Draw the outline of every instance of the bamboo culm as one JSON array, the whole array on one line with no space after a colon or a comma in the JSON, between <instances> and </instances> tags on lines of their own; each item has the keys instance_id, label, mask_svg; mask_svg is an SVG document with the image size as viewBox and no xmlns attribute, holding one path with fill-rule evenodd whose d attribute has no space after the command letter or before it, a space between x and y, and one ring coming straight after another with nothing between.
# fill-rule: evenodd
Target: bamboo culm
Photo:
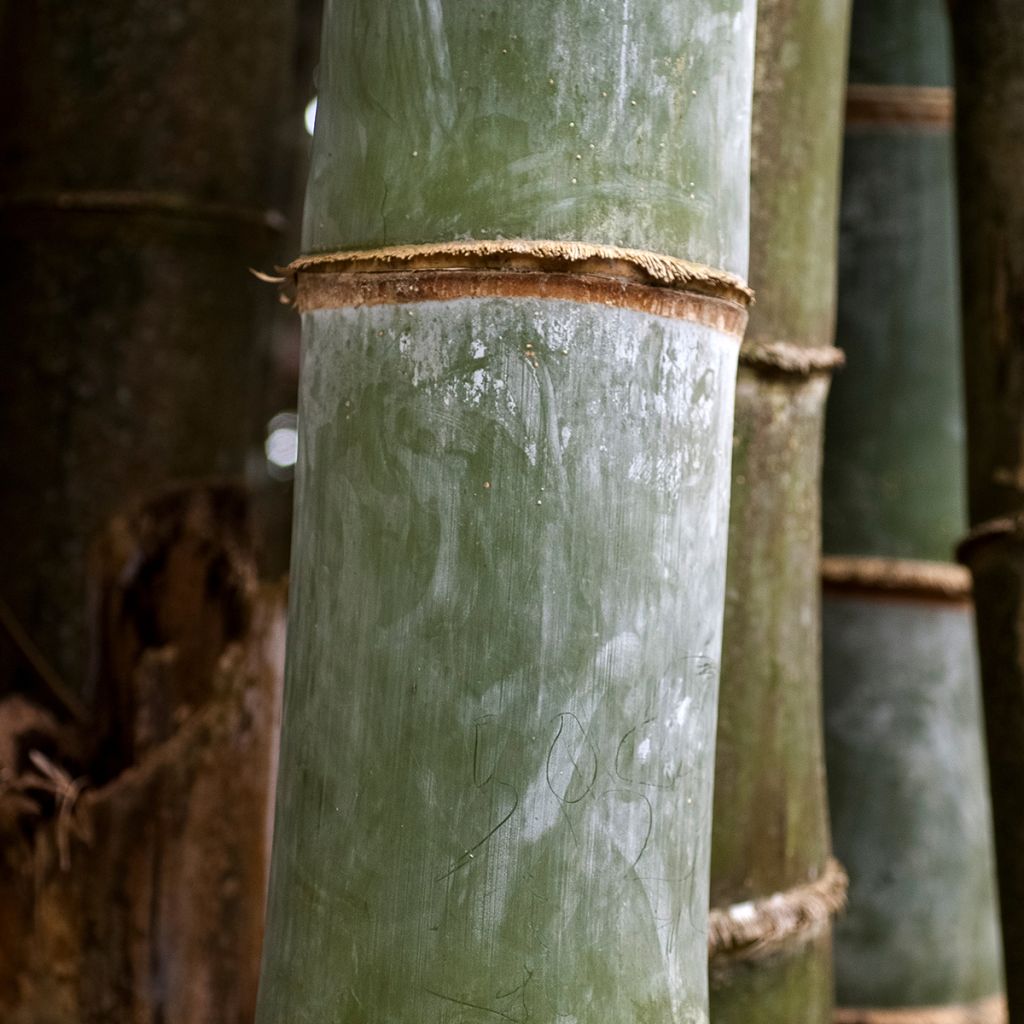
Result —
<instances>
[{"instance_id":1,"label":"bamboo culm","mask_svg":"<svg viewBox=\"0 0 1024 1024\"><path fill-rule=\"evenodd\" d=\"M874 0L856 0L854 7L841 227L839 329L848 362L830 401L826 437L824 521L825 562L824 647L827 766L835 848L851 874L849 907L836 930L837 999L854 1018L884 1011L910 1023L925 1011L990 1019L1001 987L991 850L969 581L950 558L965 525L955 218L949 84L950 64L945 5L937 0L894 5Z\"/></svg>"},{"instance_id":2,"label":"bamboo culm","mask_svg":"<svg viewBox=\"0 0 1024 1024\"><path fill-rule=\"evenodd\" d=\"M747 255L747 182L754 4L736 0L687 5L632 4L613 20L582 0L557 0L540 11L513 5L357 1L328 3L304 247L324 259L298 273L304 353L288 676L271 892L258 1021L489 1020L707 1019L706 929L713 732L720 650L733 393ZM420 244L435 248L365 274L330 253ZM666 257L701 265L672 283L657 279ZM582 259L577 242L611 249Z\"/></svg>"},{"instance_id":3,"label":"bamboo culm","mask_svg":"<svg viewBox=\"0 0 1024 1024\"><path fill-rule=\"evenodd\" d=\"M824 411L830 372L842 360L833 343L839 165L849 4L846 0L763 0L758 6L752 151L751 276L757 294L741 355L737 389L722 684L719 710L710 900L720 935L711 948L711 1016L715 1024L745 1021L826 1024L832 1016L830 917L842 906L846 879L830 857L821 718L819 589L821 452Z\"/></svg>"}]
</instances>

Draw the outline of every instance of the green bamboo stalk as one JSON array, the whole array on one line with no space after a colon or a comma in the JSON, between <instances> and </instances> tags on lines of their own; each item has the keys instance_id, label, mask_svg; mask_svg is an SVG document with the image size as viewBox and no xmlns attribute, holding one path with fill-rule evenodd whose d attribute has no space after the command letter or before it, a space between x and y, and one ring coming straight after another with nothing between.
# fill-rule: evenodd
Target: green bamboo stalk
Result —
<instances>
[{"instance_id":1,"label":"green bamboo stalk","mask_svg":"<svg viewBox=\"0 0 1024 1024\"><path fill-rule=\"evenodd\" d=\"M758 17L753 116L751 245L752 280L758 295L741 353L737 392L729 553L715 791L710 903L721 934L711 942L711 1015L716 1024L732 1021L827 1022L832 1012L830 917L842 902L844 877L830 859L821 726L819 591L821 449L825 398L837 351L832 349L840 146L849 6L847 0L760 0ZM779 914L781 899L792 914Z\"/></svg>"},{"instance_id":2,"label":"green bamboo stalk","mask_svg":"<svg viewBox=\"0 0 1024 1024\"><path fill-rule=\"evenodd\" d=\"M964 524L959 342L948 41L944 4L936 0L899 5L859 0L854 6L841 231L839 332L849 363L830 400L826 439L824 522L826 551L844 557L826 562L824 620L827 761L835 846L851 877L849 908L836 931L837 995L847 1020L866 1019L885 1009L898 1020L916 1021L925 1007L943 1007L948 1019L998 1019L1000 974L968 574L948 562Z\"/></svg>"},{"instance_id":3,"label":"green bamboo stalk","mask_svg":"<svg viewBox=\"0 0 1024 1024\"><path fill-rule=\"evenodd\" d=\"M965 322L964 347L968 449L969 513L972 533L960 553L973 575L995 836L1009 1020L1024 1021L1024 878L1021 738L1024 734L1024 698L1020 629L1024 584L1020 518L1024 508L1021 436L1024 337L1020 314L1024 215L1021 186L1024 67L1024 24L1018 4L987 0L977 3L951 2L957 95L956 114L963 305Z\"/></svg>"},{"instance_id":4,"label":"green bamboo stalk","mask_svg":"<svg viewBox=\"0 0 1024 1024\"><path fill-rule=\"evenodd\" d=\"M754 5L746 0L667 5L647 0L604 10L581 0L555 0L548 5L355 0L327 4L305 246L322 257L295 265L305 332L289 661L269 917L258 1021L277 1021L706 1020L706 920L713 737L723 595L733 383L744 292L730 275L746 272L748 142Z\"/></svg>"}]
</instances>

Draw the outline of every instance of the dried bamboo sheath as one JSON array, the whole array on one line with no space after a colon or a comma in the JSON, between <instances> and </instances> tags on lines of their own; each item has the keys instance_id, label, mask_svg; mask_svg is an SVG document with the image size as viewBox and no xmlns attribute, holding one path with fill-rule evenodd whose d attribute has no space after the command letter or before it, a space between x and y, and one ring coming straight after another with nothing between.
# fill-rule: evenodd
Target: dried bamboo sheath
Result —
<instances>
[{"instance_id":1,"label":"dried bamboo sheath","mask_svg":"<svg viewBox=\"0 0 1024 1024\"><path fill-rule=\"evenodd\" d=\"M959 337L945 11L939 0L893 5L880 0L855 0L841 222L839 338L849 361L830 401L826 438L824 505L824 653L827 762L835 849L850 874L849 906L835 933L839 1020L915 1021L991 1019L1000 983L987 802L968 577L948 560L966 521L960 487L964 451L960 412Z\"/></svg>"},{"instance_id":2,"label":"dried bamboo sheath","mask_svg":"<svg viewBox=\"0 0 1024 1024\"><path fill-rule=\"evenodd\" d=\"M832 1016L830 918L845 902L845 873L830 859L821 726L817 560L820 552L820 472L823 418L830 371L842 358L832 346L839 155L849 3L844 0L763 0L759 3L753 115L751 269L758 296L740 358L734 438L729 556L716 768L711 889L713 932L711 964L711 1016L715 1024L826 1024Z\"/></svg>"},{"instance_id":3,"label":"dried bamboo sheath","mask_svg":"<svg viewBox=\"0 0 1024 1024\"><path fill-rule=\"evenodd\" d=\"M418 1021L705 1020L710 793L724 576L734 372L743 324L750 85L754 5L746 0L670 5L644 0L609 16L584 0L559 0L543 5L351 0L328 4L305 243L315 260L297 268L304 350L291 632L277 824L259 1022ZM657 277L665 266L689 267L681 276ZM332 280L313 280L326 261ZM724 145L707 143L711 123Z\"/></svg>"}]
</instances>

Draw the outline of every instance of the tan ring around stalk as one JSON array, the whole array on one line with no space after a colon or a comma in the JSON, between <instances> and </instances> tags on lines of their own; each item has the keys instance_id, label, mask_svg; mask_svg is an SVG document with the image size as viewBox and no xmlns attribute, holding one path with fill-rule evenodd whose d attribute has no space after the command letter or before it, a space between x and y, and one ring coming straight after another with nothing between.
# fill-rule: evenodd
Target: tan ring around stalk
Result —
<instances>
[{"instance_id":1,"label":"tan ring around stalk","mask_svg":"<svg viewBox=\"0 0 1024 1024\"><path fill-rule=\"evenodd\" d=\"M512 239L439 243L320 254L298 258L281 271L296 284L298 311L368 305L452 300L475 297L533 297L601 304L701 322L739 338L742 334L752 293L736 275L670 256L640 250L578 242Z\"/></svg>"},{"instance_id":2,"label":"tan ring around stalk","mask_svg":"<svg viewBox=\"0 0 1024 1024\"><path fill-rule=\"evenodd\" d=\"M725 908L712 908L709 914L708 948L710 958L749 959L770 955L783 945L817 933L837 913L845 907L848 887L848 875L836 859L829 858L819 878L765 898L741 903Z\"/></svg>"},{"instance_id":3,"label":"tan ring around stalk","mask_svg":"<svg viewBox=\"0 0 1024 1024\"><path fill-rule=\"evenodd\" d=\"M821 575L823 586L828 591L925 598L961 602L969 600L972 592L971 574L961 566L948 563L872 557L827 556L821 559Z\"/></svg>"},{"instance_id":4,"label":"tan ring around stalk","mask_svg":"<svg viewBox=\"0 0 1024 1024\"><path fill-rule=\"evenodd\" d=\"M845 353L835 346L804 346L786 342L753 343L746 341L740 349L739 364L769 375L802 376L806 377L829 373L845 364Z\"/></svg>"},{"instance_id":5,"label":"tan ring around stalk","mask_svg":"<svg viewBox=\"0 0 1024 1024\"><path fill-rule=\"evenodd\" d=\"M1008 1020L1005 998L1001 996L992 996L971 1003L942 1006L930 1006L887 1008L836 1008L833 1019L834 1024L1004 1024Z\"/></svg>"},{"instance_id":6,"label":"tan ring around stalk","mask_svg":"<svg viewBox=\"0 0 1024 1024\"><path fill-rule=\"evenodd\" d=\"M945 87L850 83L847 90L846 111L846 123L848 127L861 126L902 126L936 130L948 128L952 124L954 112L954 95L952 89Z\"/></svg>"}]
</instances>

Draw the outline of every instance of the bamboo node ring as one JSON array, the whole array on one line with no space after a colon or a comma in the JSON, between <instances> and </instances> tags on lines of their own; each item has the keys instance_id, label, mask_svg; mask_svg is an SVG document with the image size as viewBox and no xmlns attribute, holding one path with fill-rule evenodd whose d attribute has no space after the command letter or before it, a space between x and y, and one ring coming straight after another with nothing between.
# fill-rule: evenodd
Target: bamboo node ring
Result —
<instances>
[{"instance_id":1,"label":"bamboo node ring","mask_svg":"<svg viewBox=\"0 0 1024 1024\"><path fill-rule=\"evenodd\" d=\"M971 574L961 566L948 563L872 557L827 556L821 559L821 574L823 586L830 591L917 597L963 602L970 599L972 592Z\"/></svg>"},{"instance_id":2,"label":"bamboo node ring","mask_svg":"<svg viewBox=\"0 0 1024 1024\"><path fill-rule=\"evenodd\" d=\"M845 365L845 353L839 348L832 346L806 346L780 341L765 343L746 342L741 348L739 359L740 364L769 375L813 376L826 374Z\"/></svg>"},{"instance_id":3,"label":"bamboo node ring","mask_svg":"<svg viewBox=\"0 0 1024 1024\"><path fill-rule=\"evenodd\" d=\"M649 251L581 242L501 239L393 246L376 249L322 253L300 257L279 271L295 285L298 312L348 307L489 297L540 298L600 304L701 322L738 338L743 334L753 293L738 276L712 267Z\"/></svg>"},{"instance_id":4,"label":"bamboo node ring","mask_svg":"<svg viewBox=\"0 0 1024 1024\"><path fill-rule=\"evenodd\" d=\"M709 914L708 956L715 958L748 959L770 955L781 945L815 935L846 905L848 880L845 870L835 858L829 858L819 878L765 898L741 903L725 908L713 908Z\"/></svg>"},{"instance_id":5,"label":"bamboo node ring","mask_svg":"<svg viewBox=\"0 0 1024 1024\"><path fill-rule=\"evenodd\" d=\"M1024 539L1024 513L989 519L974 526L957 546L956 553L957 560L967 566L979 549L995 542L1008 540L1020 542Z\"/></svg>"},{"instance_id":6,"label":"bamboo node ring","mask_svg":"<svg viewBox=\"0 0 1024 1024\"><path fill-rule=\"evenodd\" d=\"M1007 1011L1005 997L994 995L971 1003L931 1006L914 1006L887 1008L837 1008L834 1013L833 1024L1007 1024Z\"/></svg>"}]
</instances>

